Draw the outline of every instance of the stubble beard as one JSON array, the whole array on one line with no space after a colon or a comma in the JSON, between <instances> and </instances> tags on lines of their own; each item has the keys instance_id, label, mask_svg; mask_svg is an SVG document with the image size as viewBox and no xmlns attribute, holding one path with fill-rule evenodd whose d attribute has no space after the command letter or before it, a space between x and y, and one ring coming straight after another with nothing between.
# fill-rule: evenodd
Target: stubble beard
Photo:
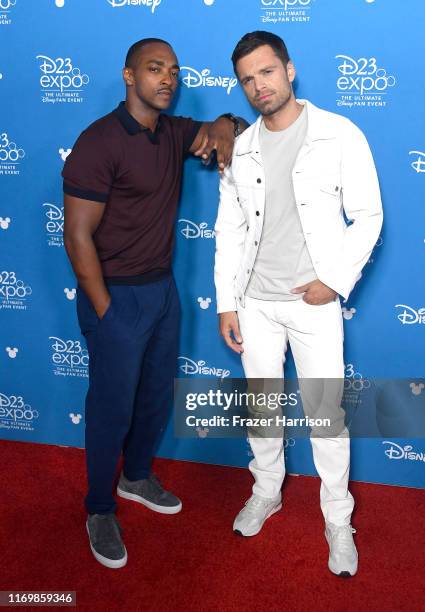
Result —
<instances>
[{"instance_id":1,"label":"stubble beard","mask_svg":"<svg viewBox=\"0 0 425 612\"><path fill-rule=\"evenodd\" d=\"M255 105L256 109L262 114L262 116L268 117L279 112L284 109L284 108L288 103L291 97L291 90L281 96L274 104L266 103L262 105Z\"/></svg>"}]
</instances>

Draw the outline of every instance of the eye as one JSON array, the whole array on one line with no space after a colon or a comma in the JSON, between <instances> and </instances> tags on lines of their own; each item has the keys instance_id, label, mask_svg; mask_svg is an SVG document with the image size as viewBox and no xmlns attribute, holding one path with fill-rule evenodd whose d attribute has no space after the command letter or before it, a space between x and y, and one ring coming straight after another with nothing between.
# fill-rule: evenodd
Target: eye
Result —
<instances>
[{"instance_id":1,"label":"eye","mask_svg":"<svg viewBox=\"0 0 425 612\"><path fill-rule=\"evenodd\" d=\"M159 72L159 68L157 67L153 67L153 66L148 69L152 72Z\"/></svg>"}]
</instances>

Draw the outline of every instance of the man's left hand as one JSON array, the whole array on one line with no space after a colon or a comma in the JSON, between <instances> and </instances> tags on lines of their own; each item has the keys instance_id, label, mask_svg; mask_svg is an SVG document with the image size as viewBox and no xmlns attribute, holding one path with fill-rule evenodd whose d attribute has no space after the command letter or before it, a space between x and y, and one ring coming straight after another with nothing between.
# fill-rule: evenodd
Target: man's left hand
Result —
<instances>
[{"instance_id":1,"label":"man's left hand","mask_svg":"<svg viewBox=\"0 0 425 612\"><path fill-rule=\"evenodd\" d=\"M201 146L193 154L201 157L207 164L213 150L217 150L217 159L218 169L221 174L224 171L225 167L229 165L231 161L235 137L234 136L234 123L225 117L220 117L209 125L207 137L203 139Z\"/></svg>"},{"instance_id":2,"label":"man's left hand","mask_svg":"<svg viewBox=\"0 0 425 612\"><path fill-rule=\"evenodd\" d=\"M303 300L310 305L324 305L334 300L338 294L332 289L317 279L302 286L292 289L291 293L297 294L304 293Z\"/></svg>"}]
</instances>

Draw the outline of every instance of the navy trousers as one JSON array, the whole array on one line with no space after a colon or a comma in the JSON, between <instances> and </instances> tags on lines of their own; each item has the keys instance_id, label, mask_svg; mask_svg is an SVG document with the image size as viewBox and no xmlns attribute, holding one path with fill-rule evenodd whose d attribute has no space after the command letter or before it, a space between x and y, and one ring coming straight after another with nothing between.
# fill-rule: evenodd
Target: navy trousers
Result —
<instances>
[{"instance_id":1,"label":"navy trousers","mask_svg":"<svg viewBox=\"0 0 425 612\"><path fill-rule=\"evenodd\" d=\"M88 492L85 502L88 513L106 514L115 511L116 505L112 492L118 460L123 452L123 473L130 481L149 477L152 459L167 421L172 404L174 379L176 368L180 319L180 304L174 278L170 275L165 278L148 284L134 286L120 285L108 287L113 301L101 321L85 293L79 288L77 292L77 312L81 330L86 339L89 356L89 387L86 399L86 430L85 434Z\"/></svg>"}]
</instances>

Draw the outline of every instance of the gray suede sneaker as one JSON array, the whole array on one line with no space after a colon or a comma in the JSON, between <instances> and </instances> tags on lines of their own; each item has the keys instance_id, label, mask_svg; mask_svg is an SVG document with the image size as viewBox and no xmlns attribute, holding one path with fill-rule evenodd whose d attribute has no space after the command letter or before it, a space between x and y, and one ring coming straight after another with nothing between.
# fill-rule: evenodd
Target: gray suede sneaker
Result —
<instances>
[{"instance_id":1,"label":"gray suede sneaker","mask_svg":"<svg viewBox=\"0 0 425 612\"><path fill-rule=\"evenodd\" d=\"M137 481L130 481L121 474L117 489L117 494L121 497L141 503L150 509L157 512L165 514L174 514L180 512L182 508L182 502L174 495L164 489L156 476L152 474L146 479L142 479Z\"/></svg>"},{"instance_id":2,"label":"gray suede sneaker","mask_svg":"<svg viewBox=\"0 0 425 612\"><path fill-rule=\"evenodd\" d=\"M93 554L97 561L106 567L114 569L124 567L127 562L127 552L121 537L121 529L114 513L102 515L98 514L88 515L86 526L89 535L90 545Z\"/></svg>"}]
</instances>

